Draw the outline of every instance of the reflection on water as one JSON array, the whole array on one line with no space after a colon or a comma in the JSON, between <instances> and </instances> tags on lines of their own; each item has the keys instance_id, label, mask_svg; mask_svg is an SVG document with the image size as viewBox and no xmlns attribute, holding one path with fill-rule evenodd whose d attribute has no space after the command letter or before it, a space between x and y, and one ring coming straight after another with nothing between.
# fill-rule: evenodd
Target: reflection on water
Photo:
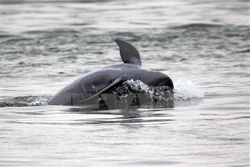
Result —
<instances>
[{"instance_id":1,"label":"reflection on water","mask_svg":"<svg viewBox=\"0 0 250 167\"><path fill-rule=\"evenodd\" d=\"M187 1L144 1L140 0L130 1L52 1L36 1L24 0L12 1L0 0L0 130L0 166L156 166L249 166L250 148L249 83L250 42L249 15L249 1L221 1L199 1L195 0ZM141 53L143 68L163 72L172 77L175 85L174 108L156 108L150 105L128 110L94 110L89 106L72 107L68 106L46 106L47 101L62 88L85 73L104 66L121 63L118 48L113 40L117 38L122 38L134 44Z\"/></svg>"}]
</instances>

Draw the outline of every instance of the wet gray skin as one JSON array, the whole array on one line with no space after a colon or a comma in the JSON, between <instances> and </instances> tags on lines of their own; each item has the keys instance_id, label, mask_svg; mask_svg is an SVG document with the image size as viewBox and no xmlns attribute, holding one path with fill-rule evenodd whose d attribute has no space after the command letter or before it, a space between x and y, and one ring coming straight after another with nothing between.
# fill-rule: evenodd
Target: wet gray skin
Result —
<instances>
[{"instance_id":1,"label":"wet gray skin","mask_svg":"<svg viewBox=\"0 0 250 167\"><path fill-rule=\"evenodd\" d=\"M141 68L141 62L140 55L136 48L132 45L125 41L116 39L115 41L118 45L120 49L120 54L122 59L124 63L122 64L108 66L86 74L81 77L70 84L57 93L49 102L50 105L74 105L74 98L77 96L81 96L83 102L92 98L98 97L101 93L107 92L114 87L120 85L124 82L131 79L135 80L139 80L146 84L146 85L155 87L160 86L168 86L170 90L174 90L174 86L172 80L167 75L160 72L152 71ZM84 96L87 94L92 96Z\"/></svg>"}]
</instances>

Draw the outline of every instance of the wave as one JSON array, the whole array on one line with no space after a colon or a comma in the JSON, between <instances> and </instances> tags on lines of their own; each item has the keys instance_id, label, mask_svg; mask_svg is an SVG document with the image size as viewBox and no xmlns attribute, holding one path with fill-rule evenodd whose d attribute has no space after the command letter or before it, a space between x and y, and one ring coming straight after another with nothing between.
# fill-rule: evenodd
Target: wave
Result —
<instances>
[{"instance_id":1,"label":"wave","mask_svg":"<svg viewBox=\"0 0 250 167\"><path fill-rule=\"evenodd\" d=\"M109 0L70 0L72 1L66 0L51 0L53 1L49 0L0 0L0 4L23 4L27 3L30 4L45 3L91 3L106 2L111 1Z\"/></svg>"},{"instance_id":2,"label":"wave","mask_svg":"<svg viewBox=\"0 0 250 167\"><path fill-rule=\"evenodd\" d=\"M208 28L216 28L221 27L224 25L216 24L200 23L192 23L190 24L181 25L179 26L174 26L170 28L175 29L199 29L203 28L201 29Z\"/></svg>"},{"instance_id":3,"label":"wave","mask_svg":"<svg viewBox=\"0 0 250 167\"><path fill-rule=\"evenodd\" d=\"M134 81L135 80L129 80L125 82L120 86L114 88L110 90L117 98L121 99L125 97L129 94L133 94L134 93L139 94L139 98L144 100L145 104L150 105L155 103L157 99L160 105L160 106L171 107L172 109L174 102L178 102L182 101L182 102L190 104L198 99L204 98L204 92L200 89L198 84L193 82L190 80L185 80L181 79L173 83L175 87L174 92L166 86L155 87L151 87L138 80ZM16 107L35 106L39 106L48 105L48 101L53 96L47 95L41 96L23 96L11 98L0 102L0 107Z\"/></svg>"},{"instance_id":4,"label":"wave","mask_svg":"<svg viewBox=\"0 0 250 167\"><path fill-rule=\"evenodd\" d=\"M33 106L37 106L48 105L48 101L51 97L52 96L44 95L42 96L23 96L11 98L4 101L0 101L0 107L16 107Z\"/></svg>"},{"instance_id":5,"label":"wave","mask_svg":"<svg viewBox=\"0 0 250 167\"><path fill-rule=\"evenodd\" d=\"M250 49L247 49L243 50L237 51L234 53L249 53L250 51Z\"/></svg>"}]
</instances>

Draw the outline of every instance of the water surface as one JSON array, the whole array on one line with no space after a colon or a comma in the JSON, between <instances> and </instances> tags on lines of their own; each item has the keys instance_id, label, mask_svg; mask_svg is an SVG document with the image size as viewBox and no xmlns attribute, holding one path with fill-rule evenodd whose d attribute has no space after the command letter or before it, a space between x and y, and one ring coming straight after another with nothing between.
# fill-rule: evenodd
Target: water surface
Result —
<instances>
[{"instance_id":1,"label":"water surface","mask_svg":"<svg viewBox=\"0 0 250 167\"><path fill-rule=\"evenodd\" d=\"M250 102L250 71L249 67L250 55L249 2L233 0L225 2L221 0L207 1L190 0L166 1L161 0L148 2L140 0L126 1L27 1L9 1L1 0L0 7L0 156L0 166L132 166L216 166L220 167L237 166L246 167L250 165ZM87 108L60 106L48 106L46 101L66 85L85 73L107 65L117 64L121 62L118 49L113 40L117 38L126 39L135 45L141 53L143 68L159 71L168 75L174 80L175 88L175 108L142 108L130 111L110 110L92 111Z\"/></svg>"}]
</instances>

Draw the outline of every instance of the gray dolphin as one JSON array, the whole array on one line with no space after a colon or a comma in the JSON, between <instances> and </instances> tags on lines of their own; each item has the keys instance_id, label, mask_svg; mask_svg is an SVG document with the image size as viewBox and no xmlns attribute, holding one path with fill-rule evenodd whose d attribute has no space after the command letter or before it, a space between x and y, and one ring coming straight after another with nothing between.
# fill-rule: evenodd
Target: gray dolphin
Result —
<instances>
[{"instance_id":1,"label":"gray dolphin","mask_svg":"<svg viewBox=\"0 0 250 167\"><path fill-rule=\"evenodd\" d=\"M82 101L90 100L98 96L103 93L107 92L114 87L120 85L124 82L131 79L135 80L139 80L149 86L155 86L153 87L162 86L168 86L170 90L174 89L173 83L170 77L160 72L152 71L141 68L141 62L140 55L138 51L134 46L123 40L117 39L115 41L118 45L120 49L120 54L122 59L124 63L122 64L113 65L101 68L95 71L87 73L64 88L60 91L49 101L49 105L75 105L74 101L74 97L81 95ZM83 97L87 94L91 94L91 96Z\"/></svg>"}]
</instances>

